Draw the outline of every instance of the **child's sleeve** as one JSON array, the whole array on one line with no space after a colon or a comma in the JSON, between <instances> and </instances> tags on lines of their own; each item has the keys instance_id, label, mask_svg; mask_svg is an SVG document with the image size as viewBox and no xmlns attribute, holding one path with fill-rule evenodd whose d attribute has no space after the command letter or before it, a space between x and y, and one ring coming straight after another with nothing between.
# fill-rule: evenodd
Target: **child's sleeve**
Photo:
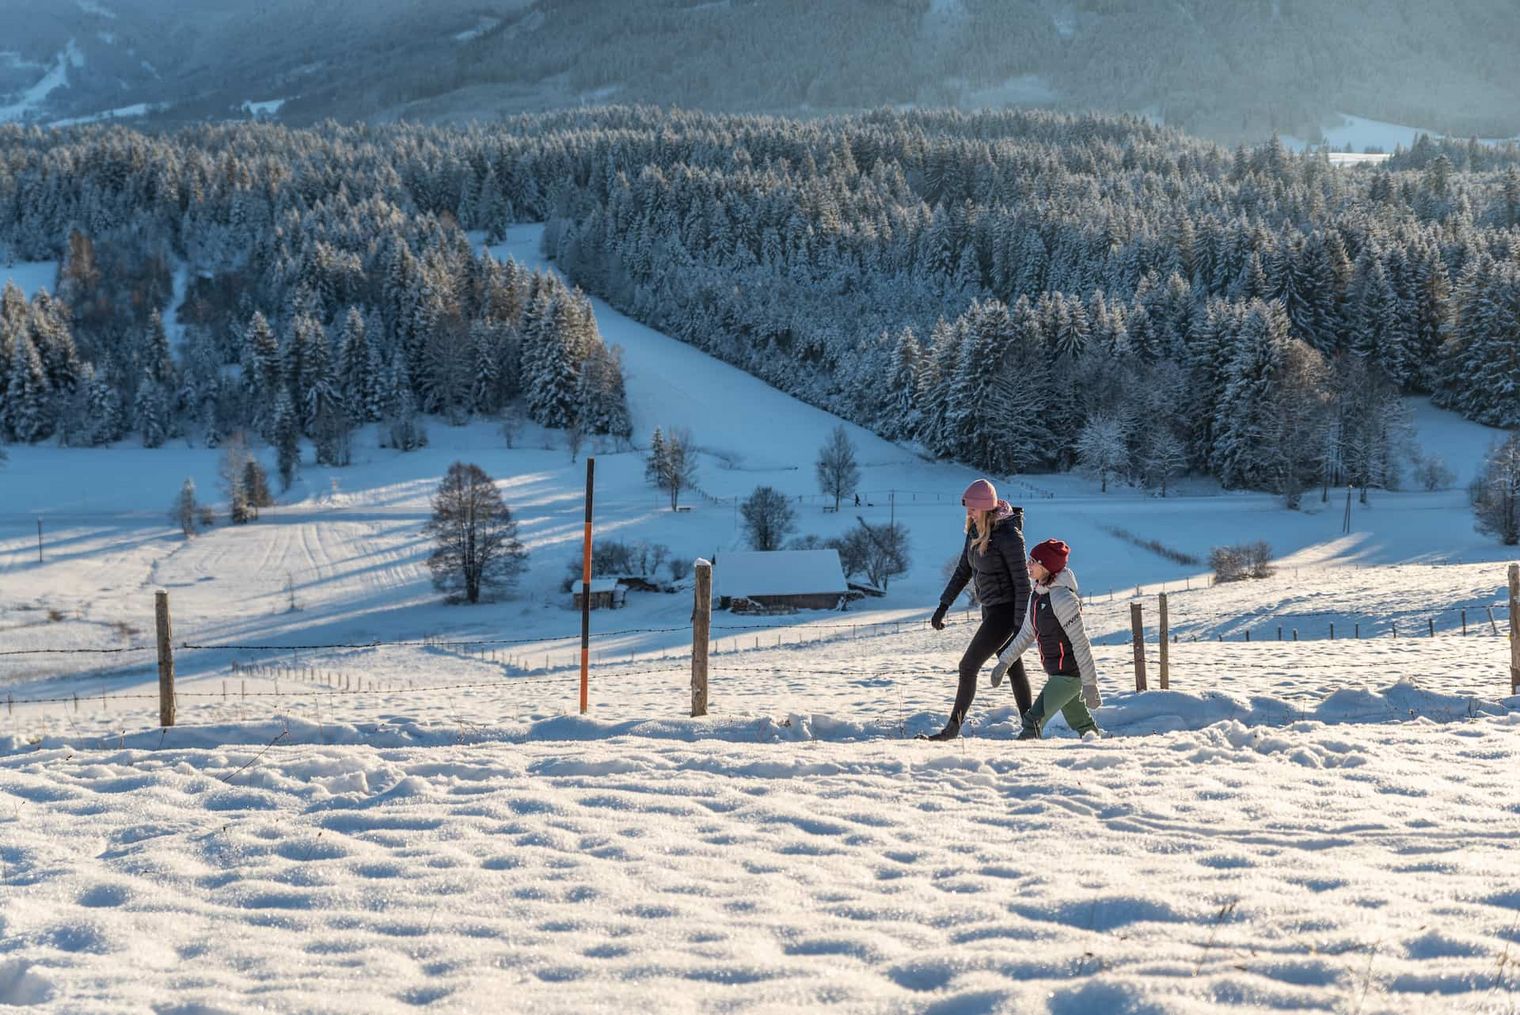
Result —
<instances>
[{"instance_id":1,"label":"child's sleeve","mask_svg":"<svg viewBox=\"0 0 1520 1015\"><path fill-rule=\"evenodd\" d=\"M998 661L994 669L992 678L994 686L999 685L1003 677L1014 662L1020 658L1033 642L1035 635L1033 620L1033 609L1025 611L1025 618L1018 632L1005 648L998 655Z\"/></svg>"}]
</instances>

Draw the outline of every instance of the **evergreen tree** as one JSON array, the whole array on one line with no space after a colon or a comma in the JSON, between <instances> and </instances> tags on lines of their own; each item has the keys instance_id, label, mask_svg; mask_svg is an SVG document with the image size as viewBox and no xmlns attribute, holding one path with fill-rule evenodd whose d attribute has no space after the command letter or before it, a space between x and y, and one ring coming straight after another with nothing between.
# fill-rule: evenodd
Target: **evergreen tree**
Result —
<instances>
[{"instance_id":1,"label":"evergreen tree","mask_svg":"<svg viewBox=\"0 0 1520 1015\"><path fill-rule=\"evenodd\" d=\"M893 351L890 369L889 397L882 425L885 435L892 439L910 438L917 432L919 423L918 396L921 349L912 328L908 327L899 332Z\"/></svg>"},{"instance_id":2,"label":"evergreen tree","mask_svg":"<svg viewBox=\"0 0 1520 1015\"><path fill-rule=\"evenodd\" d=\"M150 370L145 370L139 383L133 405L133 416L144 448L156 448L162 446L169 437L168 407L162 386L154 380Z\"/></svg>"},{"instance_id":3,"label":"evergreen tree","mask_svg":"<svg viewBox=\"0 0 1520 1015\"><path fill-rule=\"evenodd\" d=\"M142 334L140 351L138 357L142 372L156 384L171 387L175 379L174 361L166 330L159 312L155 310L150 316L147 328Z\"/></svg>"},{"instance_id":4,"label":"evergreen tree","mask_svg":"<svg viewBox=\"0 0 1520 1015\"><path fill-rule=\"evenodd\" d=\"M268 439L273 436L273 409L279 393L284 387L283 371L278 340L264 315L255 311L244 334L242 365L244 385L256 406L258 430Z\"/></svg>"},{"instance_id":5,"label":"evergreen tree","mask_svg":"<svg viewBox=\"0 0 1520 1015\"><path fill-rule=\"evenodd\" d=\"M186 477L170 511L174 524L178 525L187 540L197 534L197 526L200 512L196 497L196 489L193 479Z\"/></svg>"},{"instance_id":6,"label":"evergreen tree","mask_svg":"<svg viewBox=\"0 0 1520 1015\"><path fill-rule=\"evenodd\" d=\"M1272 484L1272 463L1263 443L1271 429L1277 406L1277 379L1289 339L1286 321L1279 307L1256 300L1249 305L1228 345L1235 349L1227 369L1224 388L1215 415L1215 439L1213 464L1222 482L1228 487L1267 488Z\"/></svg>"},{"instance_id":7,"label":"evergreen tree","mask_svg":"<svg viewBox=\"0 0 1520 1015\"><path fill-rule=\"evenodd\" d=\"M0 408L3 412L4 429L17 440L24 443L32 443L44 439L52 433L55 425L52 393L48 386L41 360L29 337L24 333L14 337L4 403Z\"/></svg>"},{"instance_id":8,"label":"evergreen tree","mask_svg":"<svg viewBox=\"0 0 1520 1015\"><path fill-rule=\"evenodd\" d=\"M277 397L273 417L273 442L276 450L278 470L283 490L289 490L300 460L299 444L301 428L297 412L288 391L281 391Z\"/></svg>"},{"instance_id":9,"label":"evergreen tree","mask_svg":"<svg viewBox=\"0 0 1520 1015\"><path fill-rule=\"evenodd\" d=\"M378 353L370 339L364 317L358 307L350 307L344 318L338 340L338 391L354 422L372 422L379 419L381 410L379 392Z\"/></svg>"}]
</instances>

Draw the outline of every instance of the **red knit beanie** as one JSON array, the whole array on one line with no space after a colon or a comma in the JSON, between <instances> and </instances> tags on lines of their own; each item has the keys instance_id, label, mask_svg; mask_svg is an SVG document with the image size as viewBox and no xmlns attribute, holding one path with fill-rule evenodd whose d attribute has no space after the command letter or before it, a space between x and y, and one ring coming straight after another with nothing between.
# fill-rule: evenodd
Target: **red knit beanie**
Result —
<instances>
[{"instance_id":1,"label":"red knit beanie","mask_svg":"<svg viewBox=\"0 0 1520 1015\"><path fill-rule=\"evenodd\" d=\"M968 511L976 510L989 511L997 507L998 495L992 483L985 479L979 479L968 486L964 492L961 501Z\"/></svg>"},{"instance_id":2,"label":"red knit beanie","mask_svg":"<svg viewBox=\"0 0 1520 1015\"><path fill-rule=\"evenodd\" d=\"M1065 542L1054 539L1049 539L1035 546L1030 552L1030 557L1046 568L1052 576L1059 573L1066 568L1070 550Z\"/></svg>"}]
</instances>

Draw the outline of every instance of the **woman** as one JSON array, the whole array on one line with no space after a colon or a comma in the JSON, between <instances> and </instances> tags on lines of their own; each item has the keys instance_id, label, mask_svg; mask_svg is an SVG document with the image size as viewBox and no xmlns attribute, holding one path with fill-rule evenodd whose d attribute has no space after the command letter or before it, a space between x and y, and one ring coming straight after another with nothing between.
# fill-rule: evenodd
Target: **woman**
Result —
<instances>
[{"instance_id":1,"label":"woman","mask_svg":"<svg viewBox=\"0 0 1520 1015\"><path fill-rule=\"evenodd\" d=\"M1032 645L1037 645L1048 681L1032 708L1024 712L1020 740L1039 739L1048 720L1059 710L1070 727L1079 734L1099 732L1089 708L1099 708L1101 701L1090 644L1083 625L1080 595L1075 575L1067 565L1070 549L1064 542L1052 539L1041 543L1031 551L1028 567L1034 586L1027 613L1015 638L999 654L999 662L993 671L992 682L996 686L1004 672L1021 663L1021 655Z\"/></svg>"},{"instance_id":2,"label":"woman","mask_svg":"<svg viewBox=\"0 0 1520 1015\"><path fill-rule=\"evenodd\" d=\"M946 611L973 577L983 619L960 661L957 696L945 728L938 733L919 737L931 740L949 740L958 736L975 695L978 674L984 663L1012 639L1023 618L1030 589L1022 531L1023 511L999 499L992 482L981 478L966 488L961 501L966 511L966 536L961 557L930 622L936 630L943 630ZM1021 661L1005 667L1021 715L1031 708L1031 689Z\"/></svg>"}]
</instances>

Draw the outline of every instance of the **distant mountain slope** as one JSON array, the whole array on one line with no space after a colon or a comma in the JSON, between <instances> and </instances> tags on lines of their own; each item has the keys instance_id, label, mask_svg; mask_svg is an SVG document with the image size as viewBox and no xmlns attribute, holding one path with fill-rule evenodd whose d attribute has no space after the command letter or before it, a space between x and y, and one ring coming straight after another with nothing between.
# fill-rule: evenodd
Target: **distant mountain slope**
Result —
<instances>
[{"instance_id":1,"label":"distant mountain slope","mask_svg":"<svg viewBox=\"0 0 1520 1015\"><path fill-rule=\"evenodd\" d=\"M337 0L317 5L271 0L253 9L240 0L80 0L38 13L34 0L0 1L0 118L44 120L85 116L144 103L172 103L158 118L176 120L245 115L243 103L285 99L278 116L298 124L323 118L458 119L609 99L711 108L788 111L900 104L1033 104L1140 111L1210 137L1260 137L1272 130L1312 138L1326 118L1343 111L1463 135L1510 136L1520 131L1520 25L1511 0L1337 0L1174 0L837 0L825 5L802 0L429 0ZM68 61L66 84L44 91L37 86L61 64Z\"/></svg>"}]
</instances>

